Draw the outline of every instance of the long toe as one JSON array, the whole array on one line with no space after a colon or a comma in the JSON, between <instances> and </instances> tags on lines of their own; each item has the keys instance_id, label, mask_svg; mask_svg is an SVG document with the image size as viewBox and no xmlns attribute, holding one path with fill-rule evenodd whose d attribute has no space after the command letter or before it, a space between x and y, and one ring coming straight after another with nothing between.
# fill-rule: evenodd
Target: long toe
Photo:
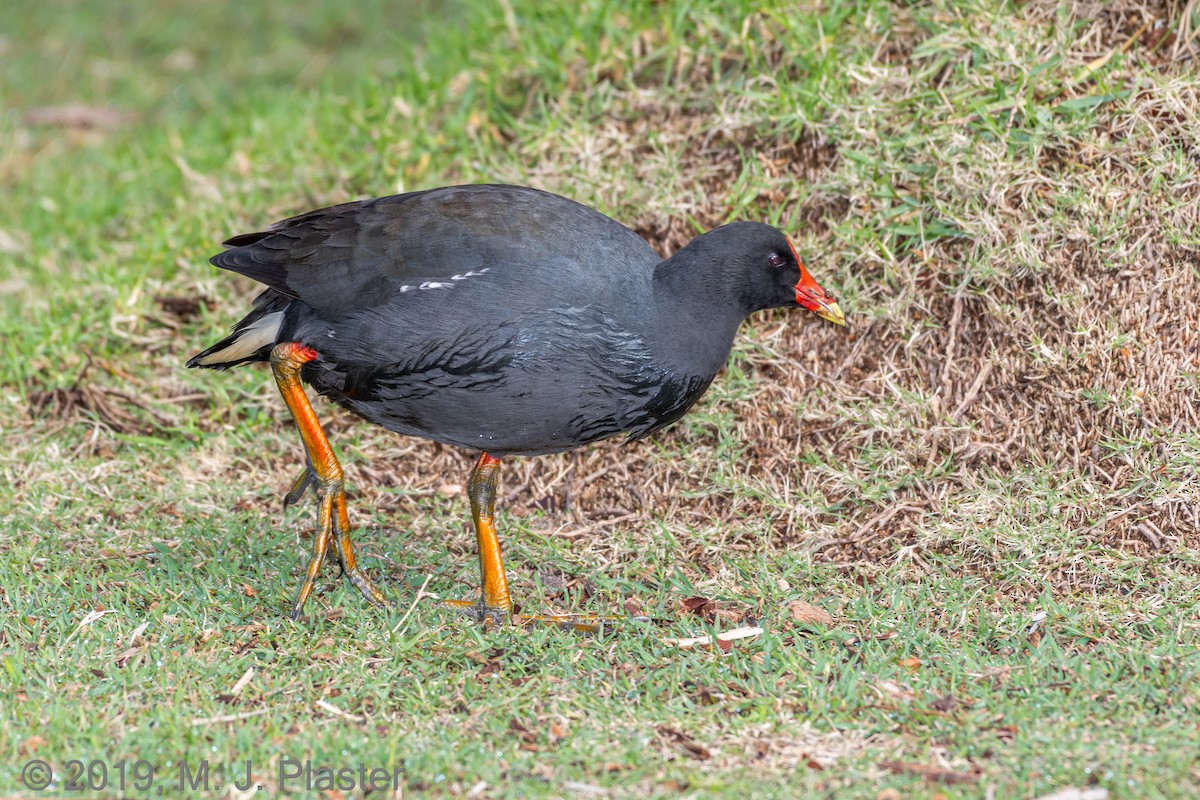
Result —
<instances>
[{"instance_id":1,"label":"long toe","mask_svg":"<svg viewBox=\"0 0 1200 800\"><path fill-rule=\"evenodd\" d=\"M497 628L513 619L512 609L507 608L489 606L480 601L457 599L444 599L440 603L467 617L489 629Z\"/></svg>"},{"instance_id":2,"label":"long toe","mask_svg":"<svg viewBox=\"0 0 1200 800\"><path fill-rule=\"evenodd\" d=\"M345 492L339 487L333 499L334 508L333 523L336 535L338 554L343 573L368 601L375 605L386 607L392 605L374 584L359 565L352 539Z\"/></svg>"},{"instance_id":3,"label":"long toe","mask_svg":"<svg viewBox=\"0 0 1200 800\"><path fill-rule=\"evenodd\" d=\"M300 501L309 489L314 488L317 483L317 476L311 465L307 464L304 470L291 485L283 500L283 506L284 510Z\"/></svg>"},{"instance_id":4,"label":"long toe","mask_svg":"<svg viewBox=\"0 0 1200 800\"><path fill-rule=\"evenodd\" d=\"M382 607L390 607L394 605L359 567L352 572L346 570L346 576L354 586L358 589L365 599L374 605Z\"/></svg>"},{"instance_id":5,"label":"long toe","mask_svg":"<svg viewBox=\"0 0 1200 800\"><path fill-rule=\"evenodd\" d=\"M602 635L617 623L635 621L633 618L608 615L572 614L527 615L523 614L513 616L512 620L514 624L522 626L534 624L543 624L556 626L565 630Z\"/></svg>"}]
</instances>

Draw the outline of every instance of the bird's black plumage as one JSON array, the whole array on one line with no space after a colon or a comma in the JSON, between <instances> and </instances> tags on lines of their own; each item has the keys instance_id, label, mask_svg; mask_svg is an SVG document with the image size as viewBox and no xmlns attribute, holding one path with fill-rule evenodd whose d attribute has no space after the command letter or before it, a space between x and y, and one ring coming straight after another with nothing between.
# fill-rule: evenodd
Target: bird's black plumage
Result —
<instances>
[{"instance_id":1,"label":"bird's black plumage","mask_svg":"<svg viewBox=\"0 0 1200 800\"><path fill-rule=\"evenodd\" d=\"M775 229L758 223L734 223L701 235L665 262L635 233L607 216L567 199L533 189L505 186L459 186L339 205L282 221L266 231L234 237L211 262L269 286L228 338L190 360L189 366L221 367L266 358L275 343L295 341L317 352L317 358L304 366L303 377L314 389L368 420L398 432L498 454L558 452L621 433L640 438L676 420L702 395L726 360L738 325L755 310L796 304L801 268L787 239Z\"/></svg>"}]
</instances>

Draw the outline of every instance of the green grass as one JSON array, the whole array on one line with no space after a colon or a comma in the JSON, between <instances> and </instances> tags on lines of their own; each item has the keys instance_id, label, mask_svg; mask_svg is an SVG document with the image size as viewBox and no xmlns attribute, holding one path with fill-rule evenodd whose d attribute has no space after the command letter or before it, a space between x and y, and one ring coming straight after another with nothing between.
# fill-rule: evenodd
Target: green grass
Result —
<instances>
[{"instance_id":1,"label":"green grass","mask_svg":"<svg viewBox=\"0 0 1200 800\"><path fill-rule=\"evenodd\" d=\"M460 2L452 8L313 0L283 5L22 3L0 38L0 488L0 794L28 796L21 767L39 757L56 769L55 795L140 796L131 765L124 792L114 789L116 762L152 764L166 796L178 796L175 762L210 763L208 796L241 797L227 785L246 765L276 797L305 794L278 774L286 760L400 771L401 794L490 796L1036 797L1067 787L1107 789L1110 797L1180 798L1200 792L1200 551L1196 533L1198 248L1194 202L1200 135L1194 68L1170 56L1188 4L1124 45L1150 13L1115 3L1088 19L1034 4L835 4L805 11L784 3L541 4ZM659 621L591 637L550 628L479 630L431 601L475 592L477 567L461 487L470 455L392 436L318 404L347 472L360 552L397 607L373 610L328 568L301 624L285 619L309 547L311 508L279 513L279 499L302 460L291 422L262 369L198 374L181 365L239 318L255 287L205 264L222 238L322 204L464 181L524 182L566 194L632 224L665 251L730 218L778 223L852 319L849 335L793 314L765 314L744 332L731 364L699 407L668 433L627 448L607 443L570 456L505 462L501 524L510 579L525 609L615 611L631 603ZM33 124L27 112L74 103L119 112L113 128ZM667 641L758 622L766 631L723 652L681 648ZM108 765L108 790L67 792L69 760ZM829 624L795 621L787 605L802 598L832 613ZM690 596L716 602L711 620L683 609ZM171 297L209 301L181 311Z\"/></svg>"}]
</instances>

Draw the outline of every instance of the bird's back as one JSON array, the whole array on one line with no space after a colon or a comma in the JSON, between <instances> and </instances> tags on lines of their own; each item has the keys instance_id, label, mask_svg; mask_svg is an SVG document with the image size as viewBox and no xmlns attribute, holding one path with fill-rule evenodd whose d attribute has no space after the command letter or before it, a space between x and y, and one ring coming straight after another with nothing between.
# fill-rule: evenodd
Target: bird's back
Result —
<instances>
[{"instance_id":1,"label":"bird's back","mask_svg":"<svg viewBox=\"0 0 1200 800\"><path fill-rule=\"evenodd\" d=\"M231 248L213 257L213 265L241 273L305 303L318 314L331 319L389 302L401 309L408 297L437 295L450 308L471 302L464 294L491 298L492 313L527 309L532 302L547 307L630 292L632 285L646 280L659 259L645 241L617 221L566 198L526 187L476 185L452 187L343 204L285 220L263 232L235 237L226 242Z\"/></svg>"}]
</instances>

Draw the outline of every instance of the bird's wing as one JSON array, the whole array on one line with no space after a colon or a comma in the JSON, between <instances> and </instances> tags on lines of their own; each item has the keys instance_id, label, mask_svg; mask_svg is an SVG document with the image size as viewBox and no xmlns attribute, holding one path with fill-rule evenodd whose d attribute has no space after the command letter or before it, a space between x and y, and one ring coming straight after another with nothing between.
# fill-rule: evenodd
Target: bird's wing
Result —
<instances>
[{"instance_id":1,"label":"bird's wing","mask_svg":"<svg viewBox=\"0 0 1200 800\"><path fill-rule=\"evenodd\" d=\"M355 202L318 210L276 223L266 231L233 237L225 243L228 249L210 259L215 266L242 274L328 314L375 305L410 291L453 287L465 281L527 284L533 274L551 276L571 269L574 282L611 280L613 276L593 275L597 264L643 269L659 260L653 250L635 233L609 217L566 198L528 188L504 186L459 186Z\"/></svg>"}]
</instances>

